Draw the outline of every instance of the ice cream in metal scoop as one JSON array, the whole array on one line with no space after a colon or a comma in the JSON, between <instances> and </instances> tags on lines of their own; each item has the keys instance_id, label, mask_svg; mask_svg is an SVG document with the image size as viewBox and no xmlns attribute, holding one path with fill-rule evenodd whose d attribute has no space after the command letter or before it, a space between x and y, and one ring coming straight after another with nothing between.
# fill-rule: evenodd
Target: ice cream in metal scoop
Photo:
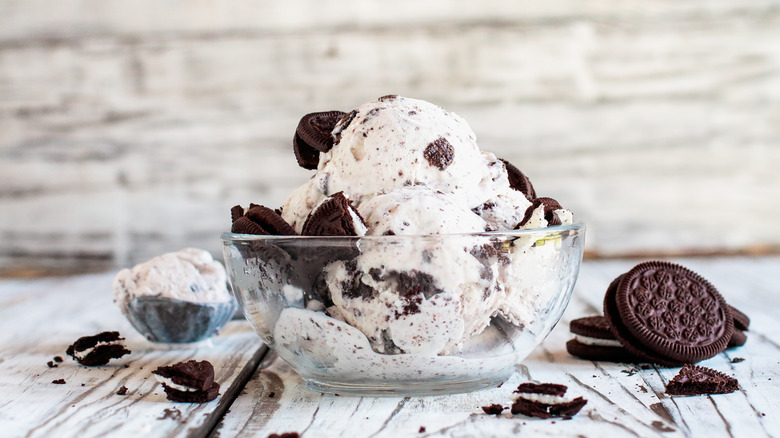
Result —
<instances>
[{"instance_id":1,"label":"ice cream in metal scoop","mask_svg":"<svg viewBox=\"0 0 780 438\"><path fill-rule=\"evenodd\" d=\"M177 252L167 253L128 269L121 270L114 279L113 285L115 301L123 313L135 328L149 340L153 342L181 344L199 342L216 334L234 314L237 307L235 300L227 288L225 268L206 251L193 248L187 248Z\"/></svg>"}]
</instances>

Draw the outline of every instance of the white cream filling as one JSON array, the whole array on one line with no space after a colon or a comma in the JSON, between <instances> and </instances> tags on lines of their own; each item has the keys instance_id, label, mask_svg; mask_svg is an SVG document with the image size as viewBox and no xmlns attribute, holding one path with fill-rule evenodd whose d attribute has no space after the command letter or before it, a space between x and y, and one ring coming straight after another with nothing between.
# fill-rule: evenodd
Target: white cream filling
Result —
<instances>
[{"instance_id":1,"label":"white cream filling","mask_svg":"<svg viewBox=\"0 0 780 438\"><path fill-rule=\"evenodd\" d=\"M199 390L197 389L177 384L172 381L172 379L164 377L154 374L154 377L162 384L172 389L177 390L183 392L195 392Z\"/></svg>"},{"instance_id":2,"label":"white cream filling","mask_svg":"<svg viewBox=\"0 0 780 438\"><path fill-rule=\"evenodd\" d=\"M574 339L582 344L587 345L595 346L614 347L622 347L621 343L617 340L602 339L591 337L574 334Z\"/></svg>"},{"instance_id":3,"label":"white cream filling","mask_svg":"<svg viewBox=\"0 0 780 438\"><path fill-rule=\"evenodd\" d=\"M365 236L368 230L366 226L362 220L352 208L348 208L349 213L354 225L353 224L357 236Z\"/></svg>"},{"instance_id":4,"label":"white cream filling","mask_svg":"<svg viewBox=\"0 0 780 438\"><path fill-rule=\"evenodd\" d=\"M74 356L77 360L81 361L94 351L99 347L116 345L120 345L122 343L118 341L114 341L112 342L104 343L100 342L94 346L81 351L74 351Z\"/></svg>"},{"instance_id":5,"label":"white cream filling","mask_svg":"<svg viewBox=\"0 0 780 438\"><path fill-rule=\"evenodd\" d=\"M541 403L551 405L571 402L573 399L568 398L561 396L551 395L547 394L529 393L520 393L519 397L529 401Z\"/></svg>"}]
</instances>

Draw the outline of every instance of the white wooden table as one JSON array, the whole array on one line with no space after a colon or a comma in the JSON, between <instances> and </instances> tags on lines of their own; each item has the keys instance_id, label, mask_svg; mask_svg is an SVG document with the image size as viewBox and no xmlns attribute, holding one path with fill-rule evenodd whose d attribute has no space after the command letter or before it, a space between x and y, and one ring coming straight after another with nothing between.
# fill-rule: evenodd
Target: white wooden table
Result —
<instances>
[{"instance_id":1,"label":"white wooden table","mask_svg":"<svg viewBox=\"0 0 780 438\"><path fill-rule=\"evenodd\" d=\"M0 437L197 436L267 436L272 433L298 432L305 437L381 437L416 436L476 437L508 435L582 437L641 436L746 437L780 436L780 323L776 320L780 302L780 257L677 260L708 278L733 305L747 313L753 319L747 344L701 363L739 378L740 390L734 394L672 398L664 394L664 385L679 369L638 369L628 364L597 363L575 359L566 353L564 345L569 338L568 323L571 319L600 312L603 291L611 279L633 266L637 260L585 261L571 304L557 327L531 356L517 366L517 372L501 387L465 394L433 397L379 398L325 395L309 390L292 369L266 349L245 321L232 321L211 344L188 350L162 350L145 341L131 327L112 303L110 284L114 273L28 280L0 280ZM507 406L518 383L530 381L568 384L570 393L584 396L589 402L573 420L542 420L507 414L498 417L482 414L481 406L497 402ZM213 362L222 394L216 401L202 405L170 403L150 372L158 366L192 358ZM107 330L120 330L133 353L104 367L81 367L64 354L66 347L79 337ZM46 363L59 354L66 361L51 369ZM122 385L129 389L125 396L115 394ZM66 379L65 385L51 384L54 379Z\"/></svg>"}]
</instances>

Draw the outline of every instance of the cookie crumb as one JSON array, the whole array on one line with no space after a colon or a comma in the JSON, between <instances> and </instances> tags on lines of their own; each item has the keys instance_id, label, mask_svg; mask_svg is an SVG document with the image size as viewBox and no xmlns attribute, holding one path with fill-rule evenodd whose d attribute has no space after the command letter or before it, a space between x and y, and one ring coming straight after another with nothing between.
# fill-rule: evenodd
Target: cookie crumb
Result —
<instances>
[{"instance_id":1,"label":"cookie crumb","mask_svg":"<svg viewBox=\"0 0 780 438\"><path fill-rule=\"evenodd\" d=\"M128 388L124 385L120 387L116 394L119 395L126 395L128 390Z\"/></svg>"},{"instance_id":2,"label":"cookie crumb","mask_svg":"<svg viewBox=\"0 0 780 438\"><path fill-rule=\"evenodd\" d=\"M271 392L268 394L268 398L274 398L275 396L275 392Z\"/></svg>"},{"instance_id":3,"label":"cookie crumb","mask_svg":"<svg viewBox=\"0 0 780 438\"><path fill-rule=\"evenodd\" d=\"M418 433L425 433L426 431L426 430L425 426L420 426L420 429L419 427Z\"/></svg>"},{"instance_id":4,"label":"cookie crumb","mask_svg":"<svg viewBox=\"0 0 780 438\"><path fill-rule=\"evenodd\" d=\"M50 361L46 363L49 368L54 368L58 367L58 365L52 361Z\"/></svg>"},{"instance_id":5,"label":"cookie crumb","mask_svg":"<svg viewBox=\"0 0 780 438\"><path fill-rule=\"evenodd\" d=\"M268 438L298 438L301 436L296 432L288 432L279 434L274 433L269 435Z\"/></svg>"},{"instance_id":6,"label":"cookie crumb","mask_svg":"<svg viewBox=\"0 0 780 438\"><path fill-rule=\"evenodd\" d=\"M52 381L53 384L66 384L66 381L63 379L57 379Z\"/></svg>"},{"instance_id":7,"label":"cookie crumb","mask_svg":"<svg viewBox=\"0 0 780 438\"><path fill-rule=\"evenodd\" d=\"M501 414L506 408L499 404L492 404L488 406L482 406L482 410L486 413L485 414L491 415L495 415L497 416Z\"/></svg>"},{"instance_id":8,"label":"cookie crumb","mask_svg":"<svg viewBox=\"0 0 780 438\"><path fill-rule=\"evenodd\" d=\"M59 363L63 362L63 358L60 356L54 356L53 360L55 361L53 362Z\"/></svg>"}]
</instances>

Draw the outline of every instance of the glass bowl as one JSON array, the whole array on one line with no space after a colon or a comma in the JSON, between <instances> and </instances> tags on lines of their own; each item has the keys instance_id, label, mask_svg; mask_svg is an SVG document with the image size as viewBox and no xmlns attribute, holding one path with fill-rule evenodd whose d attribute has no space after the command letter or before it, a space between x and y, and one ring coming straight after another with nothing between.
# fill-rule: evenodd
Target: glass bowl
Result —
<instances>
[{"instance_id":1,"label":"glass bowl","mask_svg":"<svg viewBox=\"0 0 780 438\"><path fill-rule=\"evenodd\" d=\"M246 318L267 345L292 366L312 389L323 392L364 395L428 395L471 391L500 384L514 372L516 364L526 357L547 335L561 317L571 297L582 260L585 226L581 223L534 229L466 234L339 237L271 236L226 233L222 235L224 256L229 280Z\"/></svg>"}]
</instances>

